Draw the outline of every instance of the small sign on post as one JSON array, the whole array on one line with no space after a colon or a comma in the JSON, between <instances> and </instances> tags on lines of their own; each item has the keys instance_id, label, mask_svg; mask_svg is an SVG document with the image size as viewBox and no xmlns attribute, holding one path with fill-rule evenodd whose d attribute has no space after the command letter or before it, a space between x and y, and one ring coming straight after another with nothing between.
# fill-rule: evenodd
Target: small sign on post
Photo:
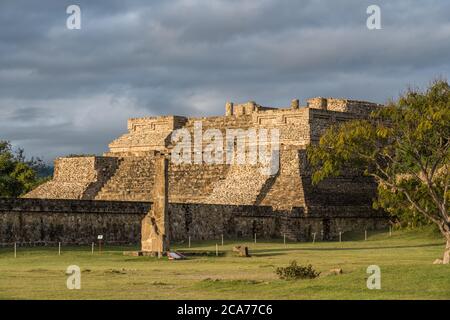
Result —
<instances>
[{"instance_id":1,"label":"small sign on post","mask_svg":"<svg viewBox=\"0 0 450 320\"><path fill-rule=\"evenodd\" d=\"M98 235L97 240L98 238L99 248L99 253L101 253L101 246L103 238L103 235Z\"/></svg>"}]
</instances>

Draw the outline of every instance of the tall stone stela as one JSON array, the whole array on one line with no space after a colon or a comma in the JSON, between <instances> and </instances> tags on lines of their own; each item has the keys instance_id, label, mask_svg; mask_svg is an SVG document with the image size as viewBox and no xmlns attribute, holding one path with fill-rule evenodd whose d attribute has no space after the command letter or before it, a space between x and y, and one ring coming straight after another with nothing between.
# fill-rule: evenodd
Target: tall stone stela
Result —
<instances>
[{"instance_id":1,"label":"tall stone stela","mask_svg":"<svg viewBox=\"0 0 450 320\"><path fill-rule=\"evenodd\" d=\"M142 220L141 235L141 248L142 252L149 253L153 255L161 253L164 253L169 250L169 228L168 205L168 161L163 154L158 154L155 159L155 178L153 190L153 203L149 212Z\"/></svg>"}]
</instances>

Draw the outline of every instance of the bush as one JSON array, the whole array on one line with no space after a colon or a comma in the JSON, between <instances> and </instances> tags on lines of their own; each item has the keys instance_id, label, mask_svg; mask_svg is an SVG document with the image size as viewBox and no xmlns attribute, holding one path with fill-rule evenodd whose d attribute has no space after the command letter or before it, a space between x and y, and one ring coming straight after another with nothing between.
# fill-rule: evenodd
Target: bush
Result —
<instances>
[{"instance_id":1,"label":"bush","mask_svg":"<svg viewBox=\"0 0 450 320\"><path fill-rule=\"evenodd\" d=\"M0 140L0 197L18 197L30 191L41 183L45 182L47 178L39 175L38 172L48 166L41 160L37 158L31 158L31 160L26 160L23 149L13 150L11 143L7 141Z\"/></svg>"},{"instance_id":2,"label":"bush","mask_svg":"<svg viewBox=\"0 0 450 320\"><path fill-rule=\"evenodd\" d=\"M297 265L297 262L295 261L291 261L290 265L286 267L278 267L275 272L280 277L278 278L288 280L305 279L312 279L318 277L320 274L320 272L316 272L310 264L306 266Z\"/></svg>"}]
</instances>

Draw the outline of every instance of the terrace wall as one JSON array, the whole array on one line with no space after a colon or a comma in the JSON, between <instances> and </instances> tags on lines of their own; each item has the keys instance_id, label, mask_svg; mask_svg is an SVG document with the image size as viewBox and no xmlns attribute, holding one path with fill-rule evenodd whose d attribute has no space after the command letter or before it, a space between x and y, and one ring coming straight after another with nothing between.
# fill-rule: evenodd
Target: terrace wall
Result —
<instances>
[{"instance_id":1,"label":"terrace wall","mask_svg":"<svg viewBox=\"0 0 450 320\"><path fill-rule=\"evenodd\" d=\"M256 232L258 238L281 238L285 233L288 238L296 240L309 240L314 232L321 234L322 229L324 240L336 238L339 232L386 228L389 219L384 213L368 208L354 207L318 207L306 214L303 208L295 207L289 210L276 210L269 206L169 203L170 237L171 241L184 241L190 236L192 240L218 240L223 234L225 238L240 238L251 239ZM51 243L60 242L78 244L89 244L97 241L97 235L103 234L105 243L135 244L140 243L141 221L152 206L149 202L130 202L56 199L0 199L0 243L9 244L14 242L23 243Z\"/></svg>"}]
</instances>

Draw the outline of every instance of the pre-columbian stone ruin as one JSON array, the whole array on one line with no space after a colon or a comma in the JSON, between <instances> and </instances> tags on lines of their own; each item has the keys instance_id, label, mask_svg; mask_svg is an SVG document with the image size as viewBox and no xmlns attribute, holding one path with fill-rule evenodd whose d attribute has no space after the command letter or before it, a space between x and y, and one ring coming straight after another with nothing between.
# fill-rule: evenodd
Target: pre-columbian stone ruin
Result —
<instances>
[{"instance_id":1,"label":"pre-columbian stone ruin","mask_svg":"<svg viewBox=\"0 0 450 320\"><path fill-rule=\"evenodd\" d=\"M140 241L142 221L155 203L154 191L158 184L155 180L157 161L162 157L168 158L166 172L168 201L165 218L169 221L165 232L171 240L200 239L218 239L223 235L230 238L251 238L255 233L261 238L285 237L296 240L309 240L315 232L323 240L333 239L340 232L382 228L386 226L388 219L385 213L371 208L377 187L372 179L350 169L339 177L327 179L317 185L312 185L306 154L307 144L317 143L325 129L334 124L352 119L367 117L371 111L383 106L369 102L319 97L307 100L306 106L302 106L294 99L289 107L265 107L253 102L241 104L226 103L224 116L203 117L163 116L128 119L128 132L109 143L109 151L102 156L68 157L55 159L54 178L18 200L0 199L0 236L3 242L19 241L64 241L89 244L98 234L105 234L105 241L136 243ZM171 135L176 129L185 129L194 136L195 123L201 123L202 130L219 129L225 137L227 129L279 129L279 170L273 174L263 174L260 163L176 163L169 158L174 147ZM250 148L251 144L247 142L244 147Z\"/></svg>"}]
</instances>

